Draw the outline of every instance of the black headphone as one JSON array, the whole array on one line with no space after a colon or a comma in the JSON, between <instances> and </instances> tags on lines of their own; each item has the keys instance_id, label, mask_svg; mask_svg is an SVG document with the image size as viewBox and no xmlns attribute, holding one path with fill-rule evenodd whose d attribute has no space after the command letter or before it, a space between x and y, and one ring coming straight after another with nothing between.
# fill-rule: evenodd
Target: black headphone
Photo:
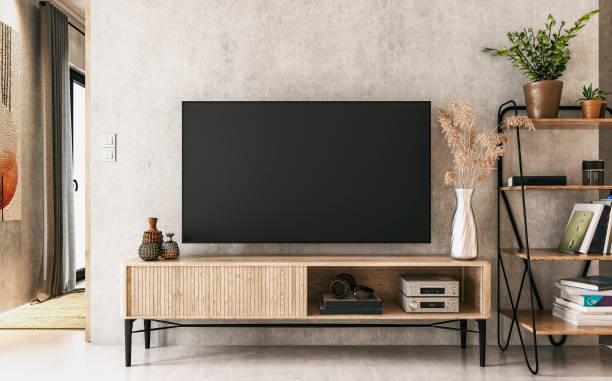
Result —
<instances>
[{"instance_id":1,"label":"black headphone","mask_svg":"<svg viewBox=\"0 0 612 381\"><path fill-rule=\"evenodd\" d=\"M360 300L363 299L369 299L373 297L374 295L374 289L371 288L366 286L358 285L353 290L353 294L356 298Z\"/></svg>"},{"instance_id":2,"label":"black headphone","mask_svg":"<svg viewBox=\"0 0 612 381\"><path fill-rule=\"evenodd\" d=\"M350 292L358 299L368 299L372 298L374 294L374 290L369 287L360 285L356 285L354 277L349 274L343 273L337 275L335 279L331 281L330 287L330 291L333 296L339 299L345 298Z\"/></svg>"},{"instance_id":3,"label":"black headphone","mask_svg":"<svg viewBox=\"0 0 612 381\"><path fill-rule=\"evenodd\" d=\"M335 279L331 281L330 287L330 291L333 296L340 299L346 297L350 291L354 289L355 285L355 281L354 277L349 274L343 274L338 274Z\"/></svg>"}]
</instances>

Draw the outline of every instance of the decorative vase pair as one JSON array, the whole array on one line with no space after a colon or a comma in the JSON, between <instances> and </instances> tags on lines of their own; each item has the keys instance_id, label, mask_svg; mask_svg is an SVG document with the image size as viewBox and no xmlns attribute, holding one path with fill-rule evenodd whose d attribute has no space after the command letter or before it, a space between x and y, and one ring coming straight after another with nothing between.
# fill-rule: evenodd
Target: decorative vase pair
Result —
<instances>
[{"instance_id":1,"label":"decorative vase pair","mask_svg":"<svg viewBox=\"0 0 612 381\"><path fill-rule=\"evenodd\" d=\"M139 248L138 253L140 258L147 261L155 260L160 257L164 259L175 259L181 254L177 243L172 240L174 233L165 233L169 240L165 242L163 240L163 233L157 229L156 225L157 223L157 218L149 218L150 229L144 232L142 243Z\"/></svg>"}]
</instances>

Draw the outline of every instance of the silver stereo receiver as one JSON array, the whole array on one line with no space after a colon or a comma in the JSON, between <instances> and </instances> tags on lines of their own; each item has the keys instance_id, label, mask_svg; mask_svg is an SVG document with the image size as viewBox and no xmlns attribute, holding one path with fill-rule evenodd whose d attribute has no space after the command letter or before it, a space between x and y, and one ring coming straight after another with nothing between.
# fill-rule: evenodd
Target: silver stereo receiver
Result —
<instances>
[{"instance_id":1,"label":"silver stereo receiver","mask_svg":"<svg viewBox=\"0 0 612 381\"><path fill-rule=\"evenodd\" d=\"M404 311L409 313L444 312L459 312L459 302L458 297L438 297L406 296L400 291L398 291L398 299L400 304Z\"/></svg>"},{"instance_id":2,"label":"silver stereo receiver","mask_svg":"<svg viewBox=\"0 0 612 381\"><path fill-rule=\"evenodd\" d=\"M398 289L406 296L435 296L439 297L452 296L459 296L459 282L449 277L445 276L433 275L405 274L398 276Z\"/></svg>"}]
</instances>

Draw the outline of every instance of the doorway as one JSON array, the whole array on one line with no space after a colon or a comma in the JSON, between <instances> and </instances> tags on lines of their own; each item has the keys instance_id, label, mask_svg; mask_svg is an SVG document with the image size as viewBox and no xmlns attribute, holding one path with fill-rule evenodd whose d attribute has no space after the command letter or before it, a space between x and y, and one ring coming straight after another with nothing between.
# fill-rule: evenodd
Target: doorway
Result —
<instances>
[{"instance_id":1,"label":"doorway","mask_svg":"<svg viewBox=\"0 0 612 381\"><path fill-rule=\"evenodd\" d=\"M85 187L86 165L86 103L85 80L84 75L74 69L70 69L70 87L72 131L73 175L74 195L73 199L74 221L72 228L75 241L75 262L77 289L84 288L85 270L85 252L86 248L85 244L86 208Z\"/></svg>"}]
</instances>

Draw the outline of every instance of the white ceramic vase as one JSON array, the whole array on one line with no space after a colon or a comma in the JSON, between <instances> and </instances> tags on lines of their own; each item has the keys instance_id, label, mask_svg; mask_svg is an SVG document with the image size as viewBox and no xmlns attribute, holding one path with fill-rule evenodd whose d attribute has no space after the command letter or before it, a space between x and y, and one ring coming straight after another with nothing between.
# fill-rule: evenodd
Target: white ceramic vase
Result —
<instances>
[{"instance_id":1,"label":"white ceramic vase","mask_svg":"<svg viewBox=\"0 0 612 381\"><path fill-rule=\"evenodd\" d=\"M473 192L473 188L455 188L456 206L452 224L451 239L451 250L450 248L451 257L457 259L467 260L476 258L478 253L477 230L476 224L471 204L471 200Z\"/></svg>"}]
</instances>

